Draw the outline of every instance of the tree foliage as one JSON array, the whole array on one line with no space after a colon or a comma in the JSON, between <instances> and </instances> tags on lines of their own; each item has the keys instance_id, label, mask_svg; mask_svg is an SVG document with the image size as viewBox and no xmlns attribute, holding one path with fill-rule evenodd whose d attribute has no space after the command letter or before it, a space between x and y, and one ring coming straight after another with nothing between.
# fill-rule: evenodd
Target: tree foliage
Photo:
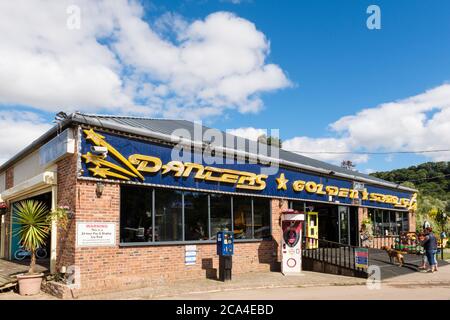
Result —
<instances>
[{"instance_id":1,"label":"tree foliage","mask_svg":"<svg viewBox=\"0 0 450 320\"><path fill-rule=\"evenodd\" d=\"M437 220L440 212L445 212L450 216L450 162L428 162L419 165L406 168L383 172L377 172L370 174L376 177L393 182L398 183L404 186L415 188L419 190L417 217L417 227L420 229L424 221L428 220L439 233L443 229L449 230L449 222L442 228L441 224Z\"/></svg>"}]
</instances>

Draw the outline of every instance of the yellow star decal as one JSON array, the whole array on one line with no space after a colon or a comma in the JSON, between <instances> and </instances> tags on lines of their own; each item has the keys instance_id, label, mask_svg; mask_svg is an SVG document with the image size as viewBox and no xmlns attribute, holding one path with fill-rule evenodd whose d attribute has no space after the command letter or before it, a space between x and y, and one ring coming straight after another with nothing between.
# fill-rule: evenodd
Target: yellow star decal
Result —
<instances>
[{"instance_id":1,"label":"yellow star decal","mask_svg":"<svg viewBox=\"0 0 450 320\"><path fill-rule=\"evenodd\" d=\"M88 129L90 130L83 130L86 135L86 140L91 140L95 145L100 146L106 147L110 153L116 157L118 159L126 166L135 174L140 178L143 180L145 180L142 174L119 152L113 147L105 141L103 136L100 135L93 131L93 129Z\"/></svg>"},{"instance_id":2,"label":"yellow star decal","mask_svg":"<svg viewBox=\"0 0 450 320\"><path fill-rule=\"evenodd\" d=\"M91 140L94 144L99 145L100 145L104 138L105 137L93 131L93 129L89 129L91 130L84 130L84 131L86 135L86 140Z\"/></svg>"},{"instance_id":3,"label":"yellow star decal","mask_svg":"<svg viewBox=\"0 0 450 320\"><path fill-rule=\"evenodd\" d=\"M287 185L286 185L289 180L286 179L284 173L281 173L279 177L280 178L276 178L277 186L277 190L284 189L282 190L287 190Z\"/></svg>"},{"instance_id":4,"label":"yellow star decal","mask_svg":"<svg viewBox=\"0 0 450 320\"><path fill-rule=\"evenodd\" d=\"M87 152L86 154L82 155L82 158L84 158L86 163L87 164L91 163L97 166L103 166L111 168L133 177L137 177L135 174L115 164L108 161L104 160L104 157L92 154L93 153Z\"/></svg>"},{"instance_id":5,"label":"yellow star decal","mask_svg":"<svg viewBox=\"0 0 450 320\"><path fill-rule=\"evenodd\" d=\"M131 180L127 177L114 172L111 172L109 168L104 168L97 166L93 168L89 168L88 170L92 172L94 176L98 176L104 178L110 177L114 177L125 180Z\"/></svg>"}]
</instances>

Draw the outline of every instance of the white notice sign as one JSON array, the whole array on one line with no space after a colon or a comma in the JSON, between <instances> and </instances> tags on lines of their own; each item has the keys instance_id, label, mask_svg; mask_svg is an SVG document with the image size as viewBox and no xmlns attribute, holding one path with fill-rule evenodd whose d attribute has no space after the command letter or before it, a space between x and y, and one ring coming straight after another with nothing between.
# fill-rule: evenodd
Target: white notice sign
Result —
<instances>
[{"instance_id":1,"label":"white notice sign","mask_svg":"<svg viewBox=\"0 0 450 320\"><path fill-rule=\"evenodd\" d=\"M195 245L186 245L185 248L185 265L195 265L196 263L197 250L197 246Z\"/></svg>"},{"instance_id":2,"label":"white notice sign","mask_svg":"<svg viewBox=\"0 0 450 320\"><path fill-rule=\"evenodd\" d=\"M116 233L115 231L116 227L116 223L102 222L77 222L77 230L76 239L77 247L86 247L109 246L115 246L116 242Z\"/></svg>"}]
</instances>

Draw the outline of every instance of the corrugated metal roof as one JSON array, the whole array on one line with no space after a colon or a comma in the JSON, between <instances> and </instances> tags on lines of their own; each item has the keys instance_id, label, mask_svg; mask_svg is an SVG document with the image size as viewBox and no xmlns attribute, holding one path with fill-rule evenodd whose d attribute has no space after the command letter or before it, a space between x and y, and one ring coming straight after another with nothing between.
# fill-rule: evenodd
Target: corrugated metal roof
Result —
<instances>
[{"instance_id":1,"label":"corrugated metal roof","mask_svg":"<svg viewBox=\"0 0 450 320\"><path fill-rule=\"evenodd\" d=\"M136 130L160 133L164 135L171 135L177 130L183 129L189 132L190 136L195 139L195 130L201 129L201 135L203 138L203 133L207 130L212 128L203 126L195 128L196 123L186 120L147 118L116 116L96 115L80 113L76 113L71 115L72 120L79 123L112 129L135 134ZM394 185L390 182L365 174L356 171L352 171L332 164L317 160L295 153L280 149L279 154L280 159L291 162L326 170L362 178L378 183L388 183ZM232 147L237 145L237 137L221 131L223 137L223 141L233 141ZM250 146L256 144L245 138L245 150L240 150L251 153Z\"/></svg>"}]
</instances>

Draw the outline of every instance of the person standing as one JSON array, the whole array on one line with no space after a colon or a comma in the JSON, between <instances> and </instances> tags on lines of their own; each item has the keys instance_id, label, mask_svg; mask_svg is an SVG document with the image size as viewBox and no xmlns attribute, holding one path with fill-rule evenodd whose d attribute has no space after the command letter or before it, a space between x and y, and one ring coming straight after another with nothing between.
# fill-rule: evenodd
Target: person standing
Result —
<instances>
[{"instance_id":1,"label":"person standing","mask_svg":"<svg viewBox=\"0 0 450 320\"><path fill-rule=\"evenodd\" d=\"M428 261L426 256L425 251L423 248L423 244L424 244L425 237L424 233L420 233L418 236L418 239L421 247L420 252L420 253L422 257L422 265L417 269L422 270L426 270L427 268Z\"/></svg>"},{"instance_id":2,"label":"person standing","mask_svg":"<svg viewBox=\"0 0 450 320\"><path fill-rule=\"evenodd\" d=\"M429 228L426 228L426 234L425 238L423 242L423 245L428 262L430 266L430 270L433 274L437 269L437 262L436 258L437 246L437 240L433 232L431 227L427 227Z\"/></svg>"}]
</instances>

